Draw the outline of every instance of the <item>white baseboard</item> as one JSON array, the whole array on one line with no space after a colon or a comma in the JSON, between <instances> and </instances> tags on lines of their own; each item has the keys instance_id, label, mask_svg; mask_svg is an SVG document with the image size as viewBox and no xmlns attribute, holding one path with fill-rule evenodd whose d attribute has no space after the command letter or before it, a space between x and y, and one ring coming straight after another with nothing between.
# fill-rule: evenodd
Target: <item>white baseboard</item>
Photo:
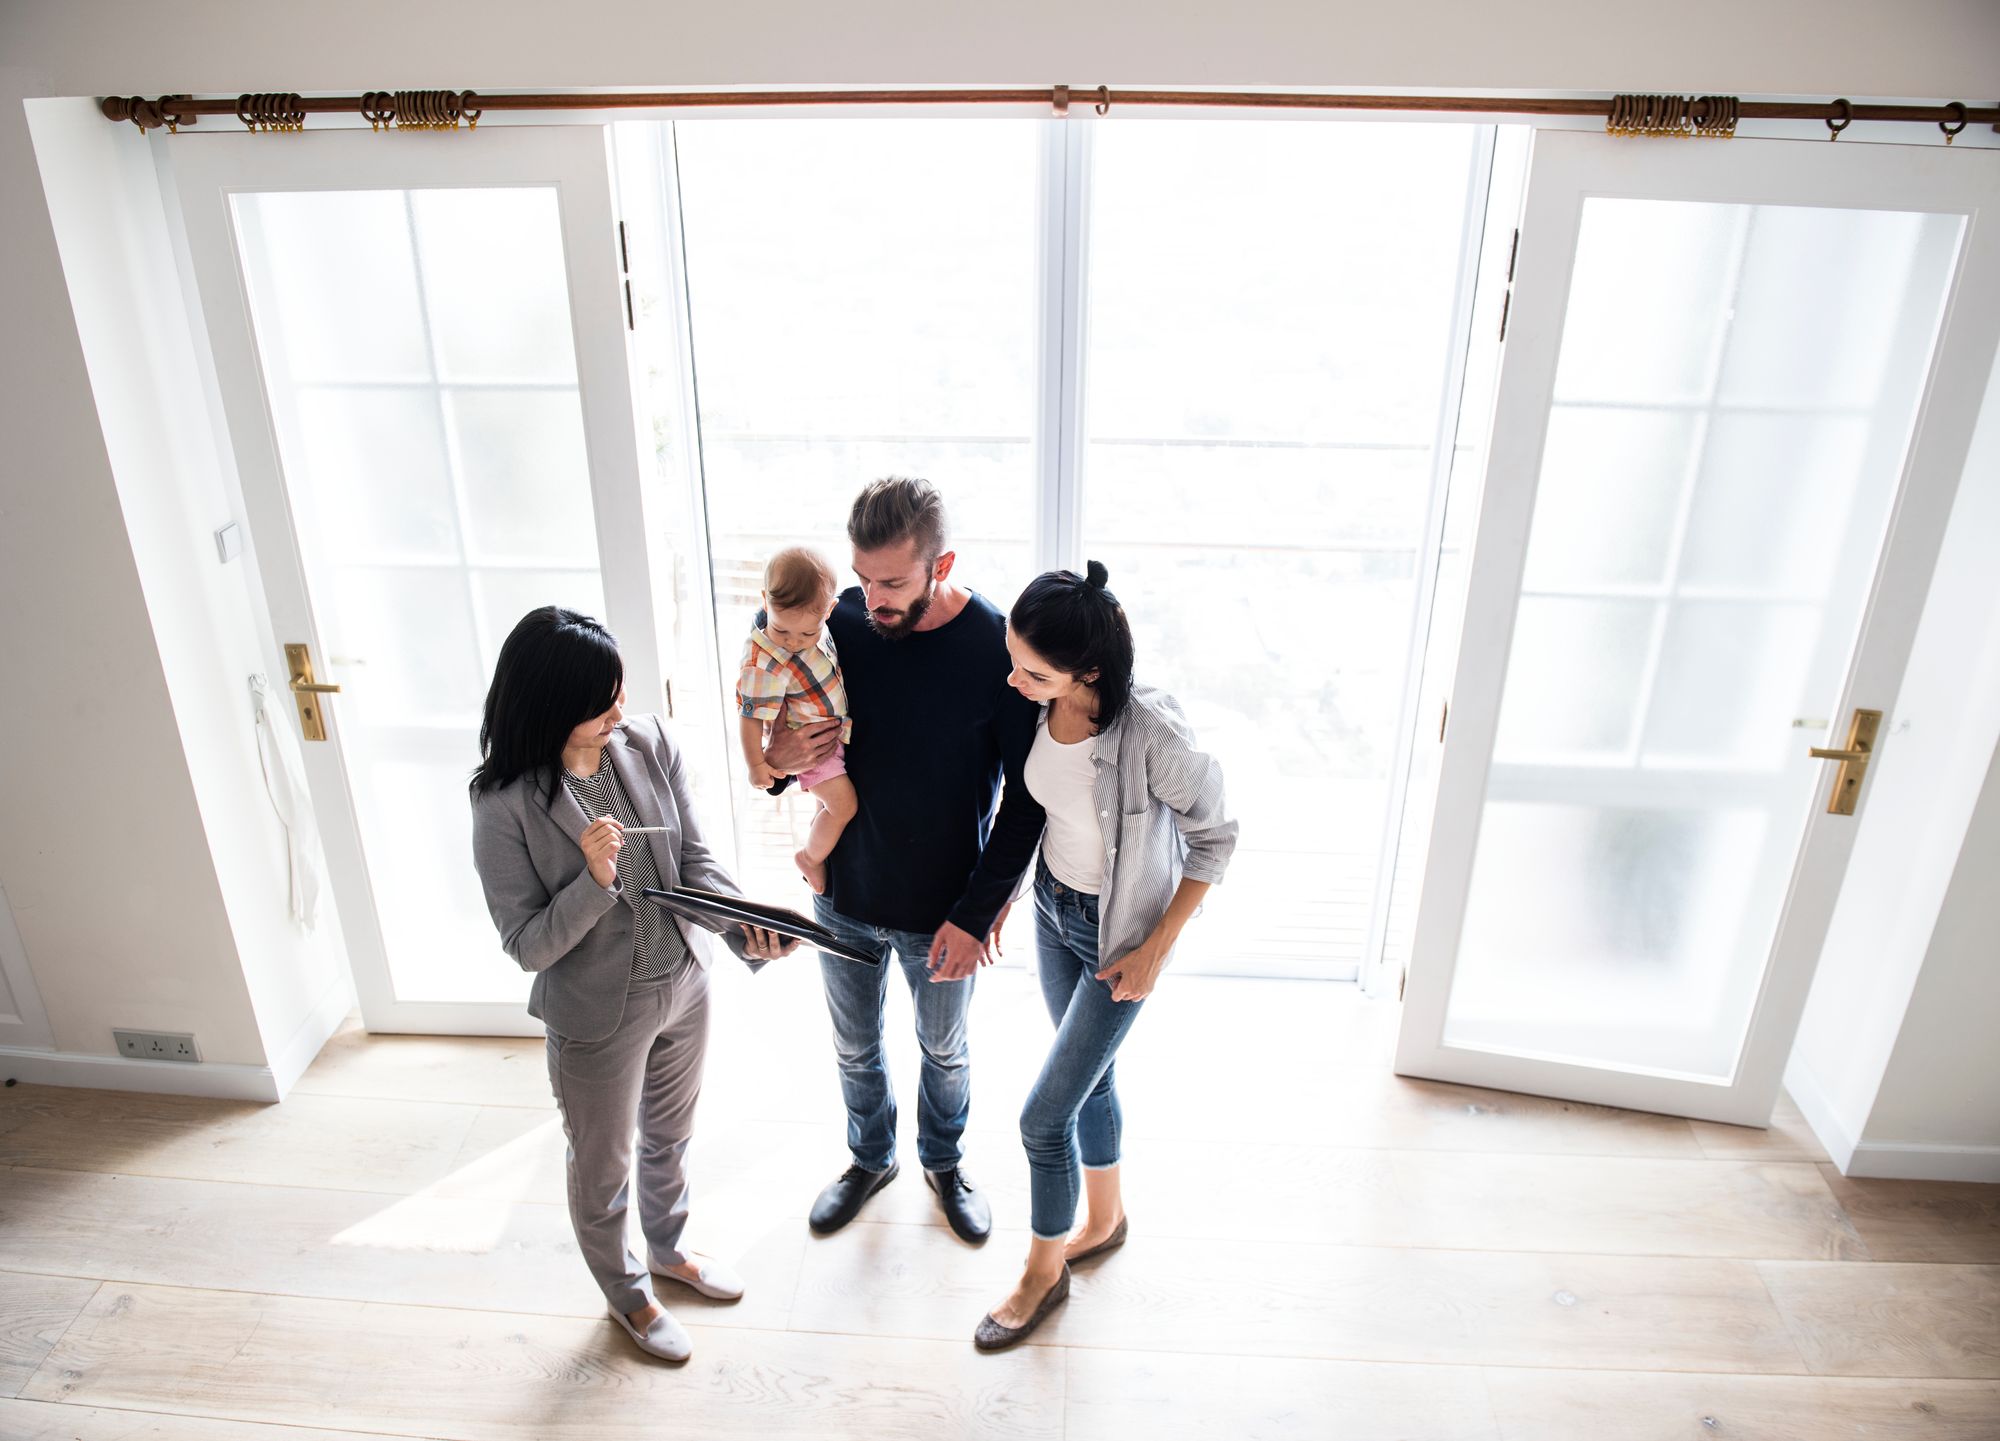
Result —
<instances>
[{"instance_id":1,"label":"white baseboard","mask_svg":"<svg viewBox=\"0 0 2000 1441\"><path fill-rule=\"evenodd\" d=\"M354 1005L354 991L347 969L343 966L332 983L275 1057L272 1068L279 1099L286 1095L317 1057L326 1043L338 1030Z\"/></svg>"},{"instance_id":2,"label":"white baseboard","mask_svg":"<svg viewBox=\"0 0 2000 1441\"><path fill-rule=\"evenodd\" d=\"M1802 1066L1795 1054L1784 1072L1783 1085L1832 1161L1843 1175L1848 1174L1857 1143L1837 1117L1834 1106L1815 1076Z\"/></svg>"},{"instance_id":3,"label":"white baseboard","mask_svg":"<svg viewBox=\"0 0 2000 1441\"><path fill-rule=\"evenodd\" d=\"M1849 1177L2000 1183L2000 1146L1960 1145L1884 1140L1857 1140L1842 1126L1828 1097L1816 1078L1794 1058L1786 1070L1783 1085L1840 1172Z\"/></svg>"},{"instance_id":4,"label":"white baseboard","mask_svg":"<svg viewBox=\"0 0 2000 1441\"><path fill-rule=\"evenodd\" d=\"M2000 1183L2000 1146L1975 1146L1893 1141L1862 1141L1856 1146L1850 1163L1842 1168L1845 1175L1855 1177Z\"/></svg>"},{"instance_id":5,"label":"white baseboard","mask_svg":"<svg viewBox=\"0 0 2000 1441\"><path fill-rule=\"evenodd\" d=\"M276 1103L281 1095L271 1068L231 1063L142 1061L120 1056L0 1047L0 1076L32 1084L194 1096Z\"/></svg>"}]
</instances>

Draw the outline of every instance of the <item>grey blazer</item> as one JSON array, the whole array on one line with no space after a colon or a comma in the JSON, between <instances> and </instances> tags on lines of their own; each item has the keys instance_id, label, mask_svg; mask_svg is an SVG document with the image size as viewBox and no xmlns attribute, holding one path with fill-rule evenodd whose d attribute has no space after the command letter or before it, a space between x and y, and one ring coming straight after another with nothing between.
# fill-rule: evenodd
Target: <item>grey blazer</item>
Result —
<instances>
[{"instance_id":1,"label":"grey blazer","mask_svg":"<svg viewBox=\"0 0 2000 1441\"><path fill-rule=\"evenodd\" d=\"M635 926L621 887L605 890L588 874L579 839L589 822L565 785L558 782L552 799L546 795L547 776L527 775L473 798L473 861L504 950L534 976L527 1009L564 1039L587 1042L610 1035L622 1018L633 959ZM628 842L650 844L665 888L681 884L735 895L742 892L707 845L695 818L682 756L657 715L628 717L606 743L613 770L644 825L668 829ZM698 927L683 927L695 965L710 966L717 937ZM745 941L739 932L725 942L741 959ZM754 971L764 962L745 959Z\"/></svg>"}]
</instances>

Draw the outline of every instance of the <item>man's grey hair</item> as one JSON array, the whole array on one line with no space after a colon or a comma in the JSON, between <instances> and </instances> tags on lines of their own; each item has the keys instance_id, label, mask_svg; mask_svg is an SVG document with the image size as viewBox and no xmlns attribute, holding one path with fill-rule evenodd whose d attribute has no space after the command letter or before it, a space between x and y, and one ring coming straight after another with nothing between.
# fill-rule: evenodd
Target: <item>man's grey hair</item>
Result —
<instances>
[{"instance_id":1,"label":"man's grey hair","mask_svg":"<svg viewBox=\"0 0 2000 1441\"><path fill-rule=\"evenodd\" d=\"M921 478L892 476L869 483L856 498L851 509L847 527L850 543L858 551L875 551L907 541L914 542L920 558L927 563L945 552L949 543L942 497L931 483Z\"/></svg>"}]
</instances>

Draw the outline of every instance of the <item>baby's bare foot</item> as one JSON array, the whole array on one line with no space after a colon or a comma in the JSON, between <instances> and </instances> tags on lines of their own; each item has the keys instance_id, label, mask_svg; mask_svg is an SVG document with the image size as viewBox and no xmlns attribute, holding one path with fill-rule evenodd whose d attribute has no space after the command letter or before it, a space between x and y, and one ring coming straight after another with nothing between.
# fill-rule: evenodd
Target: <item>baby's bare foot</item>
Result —
<instances>
[{"instance_id":1,"label":"baby's bare foot","mask_svg":"<svg viewBox=\"0 0 2000 1441\"><path fill-rule=\"evenodd\" d=\"M804 848L795 853L795 864L815 894L824 894L827 880L827 868L824 862L814 860Z\"/></svg>"}]
</instances>

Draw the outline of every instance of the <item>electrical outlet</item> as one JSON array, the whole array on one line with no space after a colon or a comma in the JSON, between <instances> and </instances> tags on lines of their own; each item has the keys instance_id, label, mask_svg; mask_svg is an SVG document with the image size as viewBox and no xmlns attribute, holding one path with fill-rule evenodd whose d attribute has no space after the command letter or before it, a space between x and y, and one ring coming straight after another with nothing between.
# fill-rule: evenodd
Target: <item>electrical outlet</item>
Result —
<instances>
[{"instance_id":1,"label":"electrical outlet","mask_svg":"<svg viewBox=\"0 0 2000 1441\"><path fill-rule=\"evenodd\" d=\"M141 1060L199 1062L200 1056L193 1035L184 1033L163 1033L113 1029L119 1054L124 1057Z\"/></svg>"}]
</instances>

